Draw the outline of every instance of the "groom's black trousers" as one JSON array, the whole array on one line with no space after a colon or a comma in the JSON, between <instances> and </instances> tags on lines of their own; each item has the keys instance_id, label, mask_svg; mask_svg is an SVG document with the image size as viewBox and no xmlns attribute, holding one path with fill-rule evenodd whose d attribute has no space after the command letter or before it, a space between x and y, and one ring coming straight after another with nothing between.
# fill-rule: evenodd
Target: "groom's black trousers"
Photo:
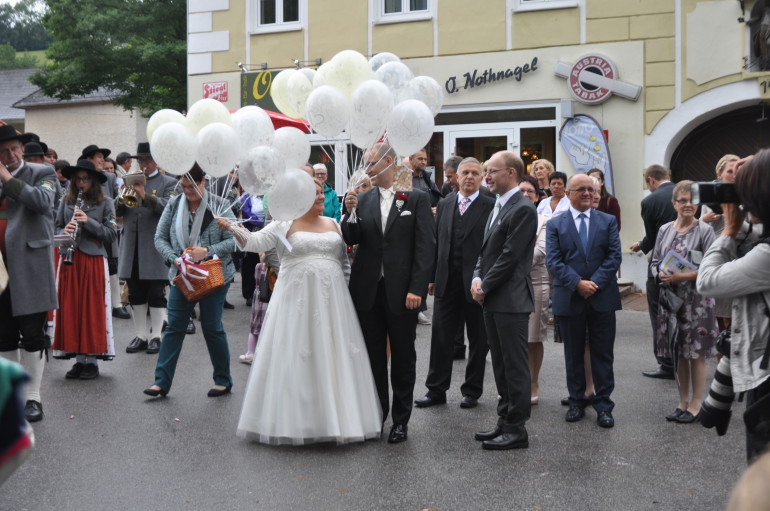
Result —
<instances>
[{"instance_id":1,"label":"groom's black trousers","mask_svg":"<svg viewBox=\"0 0 770 511\"><path fill-rule=\"evenodd\" d=\"M367 311L357 310L358 317L361 324L375 383L383 412L383 422L387 417L390 407L388 375L387 343L389 338L390 346L391 383L393 390L392 418L394 424L407 424L411 414L416 373L416 359L415 342L418 309L412 310L405 313L393 313L388 306L385 291L385 279L380 279L376 292L373 308Z\"/></svg>"}]
</instances>

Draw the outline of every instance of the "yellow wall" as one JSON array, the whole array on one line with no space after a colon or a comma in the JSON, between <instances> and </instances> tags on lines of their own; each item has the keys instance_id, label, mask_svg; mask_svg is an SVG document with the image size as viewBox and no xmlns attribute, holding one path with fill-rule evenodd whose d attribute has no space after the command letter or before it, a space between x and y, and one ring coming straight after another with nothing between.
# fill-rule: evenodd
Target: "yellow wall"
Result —
<instances>
[{"instance_id":1,"label":"yellow wall","mask_svg":"<svg viewBox=\"0 0 770 511\"><path fill-rule=\"evenodd\" d=\"M367 54L367 37L368 9L367 2L359 0L336 0L334 7L330 8L326 2L308 2L308 18L309 22L308 41L309 52L308 59L322 58L324 62L328 61L337 53L343 50L350 49L355 50L363 54Z\"/></svg>"},{"instance_id":2,"label":"yellow wall","mask_svg":"<svg viewBox=\"0 0 770 511\"><path fill-rule=\"evenodd\" d=\"M245 30L246 32L245 20L242 9L245 9L245 3L237 2L231 2L231 9L227 11L216 11L212 13L212 31L229 31L229 40L230 50L225 52L212 52L212 69L214 73L221 72L226 72L237 70L236 62L243 62L246 56L245 47ZM236 9L234 4L239 5Z\"/></svg>"},{"instance_id":3,"label":"yellow wall","mask_svg":"<svg viewBox=\"0 0 770 511\"><path fill-rule=\"evenodd\" d=\"M575 8L525 12L520 12L512 14L512 43L513 49L519 49L574 45L580 43L580 21L579 10Z\"/></svg>"},{"instance_id":4,"label":"yellow wall","mask_svg":"<svg viewBox=\"0 0 770 511\"><path fill-rule=\"evenodd\" d=\"M250 60L252 68L256 68L260 62L267 62L269 68L283 68L292 66L292 60L297 59L302 60L304 55L304 36L303 31L292 31L267 34L252 35L250 38L251 44L251 51Z\"/></svg>"},{"instance_id":5,"label":"yellow wall","mask_svg":"<svg viewBox=\"0 0 770 511\"><path fill-rule=\"evenodd\" d=\"M391 52L402 58L429 56L433 55L433 25L431 21L420 21L407 23L375 25L372 29L372 53Z\"/></svg>"},{"instance_id":6,"label":"yellow wall","mask_svg":"<svg viewBox=\"0 0 770 511\"><path fill-rule=\"evenodd\" d=\"M460 0L438 2L438 54L443 55L475 53L506 50L505 21L504 16L489 16L491 12L505 12L506 0L476 0L473 4L473 8L469 9L466 1Z\"/></svg>"}]
</instances>

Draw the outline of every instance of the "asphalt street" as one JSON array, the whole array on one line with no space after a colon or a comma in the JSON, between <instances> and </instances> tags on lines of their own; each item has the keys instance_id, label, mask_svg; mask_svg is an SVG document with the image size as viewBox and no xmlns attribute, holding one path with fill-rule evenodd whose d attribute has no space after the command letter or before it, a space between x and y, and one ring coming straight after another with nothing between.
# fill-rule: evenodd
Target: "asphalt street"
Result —
<instances>
[{"instance_id":1,"label":"asphalt street","mask_svg":"<svg viewBox=\"0 0 770 511\"><path fill-rule=\"evenodd\" d=\"M37 445L25 464L0 487L0 510L245 510L249 509L334 510L712 510L723 509L731 489L746 466L741 404L736 405L728 435L721 437L697 424L683 425L666 422L664 417L677 406L675 382L646 379L640 371L653 368L648 313L630 310L619 312L615 352L615 429L598 428L592 409L580 423L566 423L560 399L566 396L563 354L549 332L542 375L540 405L533 407L529 424L530 448L500 452L483 451L472 433L494 426L496 393L488 362L484 394L477 409L459 409L463 362L456 362L447 405L413 411L407 443L390 445L383 439L345 446L329 444L300 447L271 447L247 441L234 436L249 368L237 361L245 349L250 317L236 282L228 294L237 309L224 311L235 384L231 395L214 399L205 396L212 383L210 363L200 331L187 337L170 394L166 399L149 399L141 391L152 383L156 356L124 353L133 331L131 320L115 320L117 358L101 365L101 377L88 382L63 378L73 361L52 360L46 369L42 391L45 420L34 425ZM424 394L431 326L418 326L418 372L415 398Z\"/></svg>"}]
</instances>

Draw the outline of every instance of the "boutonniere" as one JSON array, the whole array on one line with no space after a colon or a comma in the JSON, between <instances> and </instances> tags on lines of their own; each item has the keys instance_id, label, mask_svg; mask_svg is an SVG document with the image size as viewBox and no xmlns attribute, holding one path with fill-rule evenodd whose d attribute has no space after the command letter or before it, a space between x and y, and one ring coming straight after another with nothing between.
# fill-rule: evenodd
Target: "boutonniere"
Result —
<instances>
[{"instance_id":1,"label":"boutonniere","mask_svg":"<svg viewBox=\"0 0 770 511\"><path fill-rule=\"evenodd\" d=\"M399 192L397 193L396 194L396 206L399 213L400 213L402 208L408 200L408 196L405 193Z\"/></svg>"}]
</instances>

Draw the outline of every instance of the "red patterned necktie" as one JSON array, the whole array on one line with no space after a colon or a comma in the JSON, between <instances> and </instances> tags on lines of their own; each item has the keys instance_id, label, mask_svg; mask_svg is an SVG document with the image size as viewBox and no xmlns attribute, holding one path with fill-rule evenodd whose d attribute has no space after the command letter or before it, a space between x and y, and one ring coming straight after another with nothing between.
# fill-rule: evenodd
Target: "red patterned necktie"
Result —
<instances>
[{"instance_id":1,"label":"red patterned necktie","mask_svg":"<svg viewBox=\"0 0 770 511\"><path fill-rule=\"evenodd\" d=\"M461 216L465 213L471 202L471 199L468 197L462 197L459 204L459 212Z\"/></svg>"}]
</instances>

